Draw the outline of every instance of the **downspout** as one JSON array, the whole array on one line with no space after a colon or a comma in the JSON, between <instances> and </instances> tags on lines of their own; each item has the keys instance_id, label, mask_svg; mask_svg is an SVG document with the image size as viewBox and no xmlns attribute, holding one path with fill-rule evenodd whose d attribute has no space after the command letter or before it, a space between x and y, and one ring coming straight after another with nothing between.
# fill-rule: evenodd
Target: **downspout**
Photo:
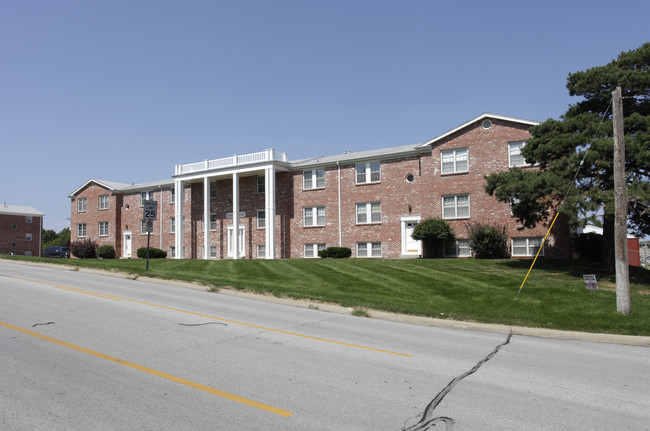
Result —
<instances>
[{"instance_id":1,"label":"downspout","mask_svg":"<svg viewBox=\"0 0 650 431\"><path fill-rule=\"evenodd\" d=\"M339 247L342 247L342 225L341 202L341 184L340 163L341 162L337 161L338 177L338 219L339 241Z\"/></svg>"},{"instance_id":2,"label":"downspout","mask_svg":"<svg viewBox=\"0 0 650 431\"><path fill-rule=\"evenodd\" d=\"M162 251L163 247L162 245L163 237L163 206L164 208L163 201L164 201L163 196L163 192L162 187L163 186L159 185L160 197L160 218L159 247Z\"/></svg>"}]
</instances>

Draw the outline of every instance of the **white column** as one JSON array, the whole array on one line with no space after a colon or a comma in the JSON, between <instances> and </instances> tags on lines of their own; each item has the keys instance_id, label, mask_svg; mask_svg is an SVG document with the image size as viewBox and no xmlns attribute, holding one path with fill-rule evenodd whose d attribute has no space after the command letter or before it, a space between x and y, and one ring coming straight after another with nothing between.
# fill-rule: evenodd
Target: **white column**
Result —
<instances>
[{"instance_id":1,"label":"white column","mask_svg":"<svg viewBox=\"0 0 650 431\"><path fill-rule=\"evenodd\" d=\"M179 259L183 258L183 230L184 225L183 220L184 183L179 180L175 180L175 211L174 215L175 219L175 246L176 254L175 258Z\"/></svg>"},{"instance_id":2,"label":"white column","mask_svg":"<svg viewBox=\"0 0 650 431\"><path fill-rule=\"evenodd\" d=\"M238 173L233 173L233 195L232 199L233 221L233 231L232 235L233 245L232 243L233 251L233 259L239 259L239 192L239 177Z\"/></svg>"},{"instance_id":3,"label":"white column","mask_svg":"<svg viewBox=\"0 0 650 431\"><path fill-rule=\"evenodd\" d=\"M204 191L203 195L204 201L204 214L203 218L204 238L204 248L203 259L209 259L210 241L210 186L209 177L205 176L204 179Z\"/></svg>"},{"instance_id":4,"label":"white column","mask_svg":"<svg viewBox=\"0 0 650 431\"><path fill-rule=\"evenodd\" d=\"M265 241L266 259L275 259L275 208L276 204L275 189L275 166L273 165L265 169Z\"/></svg>"}]
</instances>

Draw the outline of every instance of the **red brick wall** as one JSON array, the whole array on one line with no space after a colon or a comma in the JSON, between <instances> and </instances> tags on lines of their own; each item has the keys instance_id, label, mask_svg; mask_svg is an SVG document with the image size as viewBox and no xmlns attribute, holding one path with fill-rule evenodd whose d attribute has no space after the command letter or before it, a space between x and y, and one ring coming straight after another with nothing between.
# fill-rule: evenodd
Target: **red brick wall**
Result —
<instances>
[{"instance_id":1,"label":"red brick wall","mask_svg":"<svg viewBox=\"0 0 650 431\"><path fill-rule=\"evenodd\" d=\"M42 217L32 216L32 222L27 224L27 217L23 215L13 215L8 214L4 215L0 215L0 254L10 254L13 252L17 255L25 255L28 251L33 256L40 256L41 235ZM26 241L26 234L31 234L31 241Z\"/></svg>"}]
</instances>

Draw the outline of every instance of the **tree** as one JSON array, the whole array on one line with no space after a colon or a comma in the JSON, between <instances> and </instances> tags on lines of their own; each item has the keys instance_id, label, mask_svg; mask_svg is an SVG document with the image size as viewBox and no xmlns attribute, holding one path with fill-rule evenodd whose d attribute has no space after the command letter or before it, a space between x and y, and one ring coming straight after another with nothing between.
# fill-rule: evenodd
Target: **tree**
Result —
<instances>
[{"instance_id":1,"label":"tree","mask_svg":"<svg viewBox=\"0 0 650 431\"><path fill-rule=\"evenodd\" d=\"M512 203L512 212L525 227L533 227L538 223L547 222L557 209L566 214L574 225L599 213L603 214L603 244L601 262L611 267L614 261L613 237L614 233L613 138L611 95L618 85L622 87L625 120L626 172L629 202L628 209L629 227L637 234L643 236L650 234L650 185L648 181L650 168L650 42L635 50L622 53L609 64L570 74L566 80L570 96L579 96L583 99L570 107L560 120L550 119L530 129L532 137L522 149L522 154L531 167L516 168L486 176L487 183L485 190L500 201Z\"/></svg>"},{"instance_id":2,"label":"tree","mask_svg":"<svg viewBox=\"0 0 650 431\"><path fill-rule=\"evenodd\" d=\"M454 230L449 223L441 219L435 218L429 218L417 224L413 230L411 237L416 240L422 240L424 252L424 257L438 257L442 248L442 245L445 240L454 240L455 238Z\"/></svg>"}]
</instances>

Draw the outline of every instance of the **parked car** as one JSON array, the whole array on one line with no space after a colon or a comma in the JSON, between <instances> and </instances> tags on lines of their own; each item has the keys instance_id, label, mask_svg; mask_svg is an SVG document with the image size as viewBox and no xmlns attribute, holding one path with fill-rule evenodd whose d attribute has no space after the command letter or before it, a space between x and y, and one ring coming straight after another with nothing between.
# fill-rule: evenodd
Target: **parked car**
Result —
<instances>
[{"instance_id":1,"label":"parked car","mask_svg":"<svg viewBox=\"0 0 650 431\"><path fill-rule=\"evenodd\" d=\"M44 257L49 258L49 257L60 258L70 258L70 251L69 247L57 246L47 246L44 252Z\"/></svg>"}]
</instances>

